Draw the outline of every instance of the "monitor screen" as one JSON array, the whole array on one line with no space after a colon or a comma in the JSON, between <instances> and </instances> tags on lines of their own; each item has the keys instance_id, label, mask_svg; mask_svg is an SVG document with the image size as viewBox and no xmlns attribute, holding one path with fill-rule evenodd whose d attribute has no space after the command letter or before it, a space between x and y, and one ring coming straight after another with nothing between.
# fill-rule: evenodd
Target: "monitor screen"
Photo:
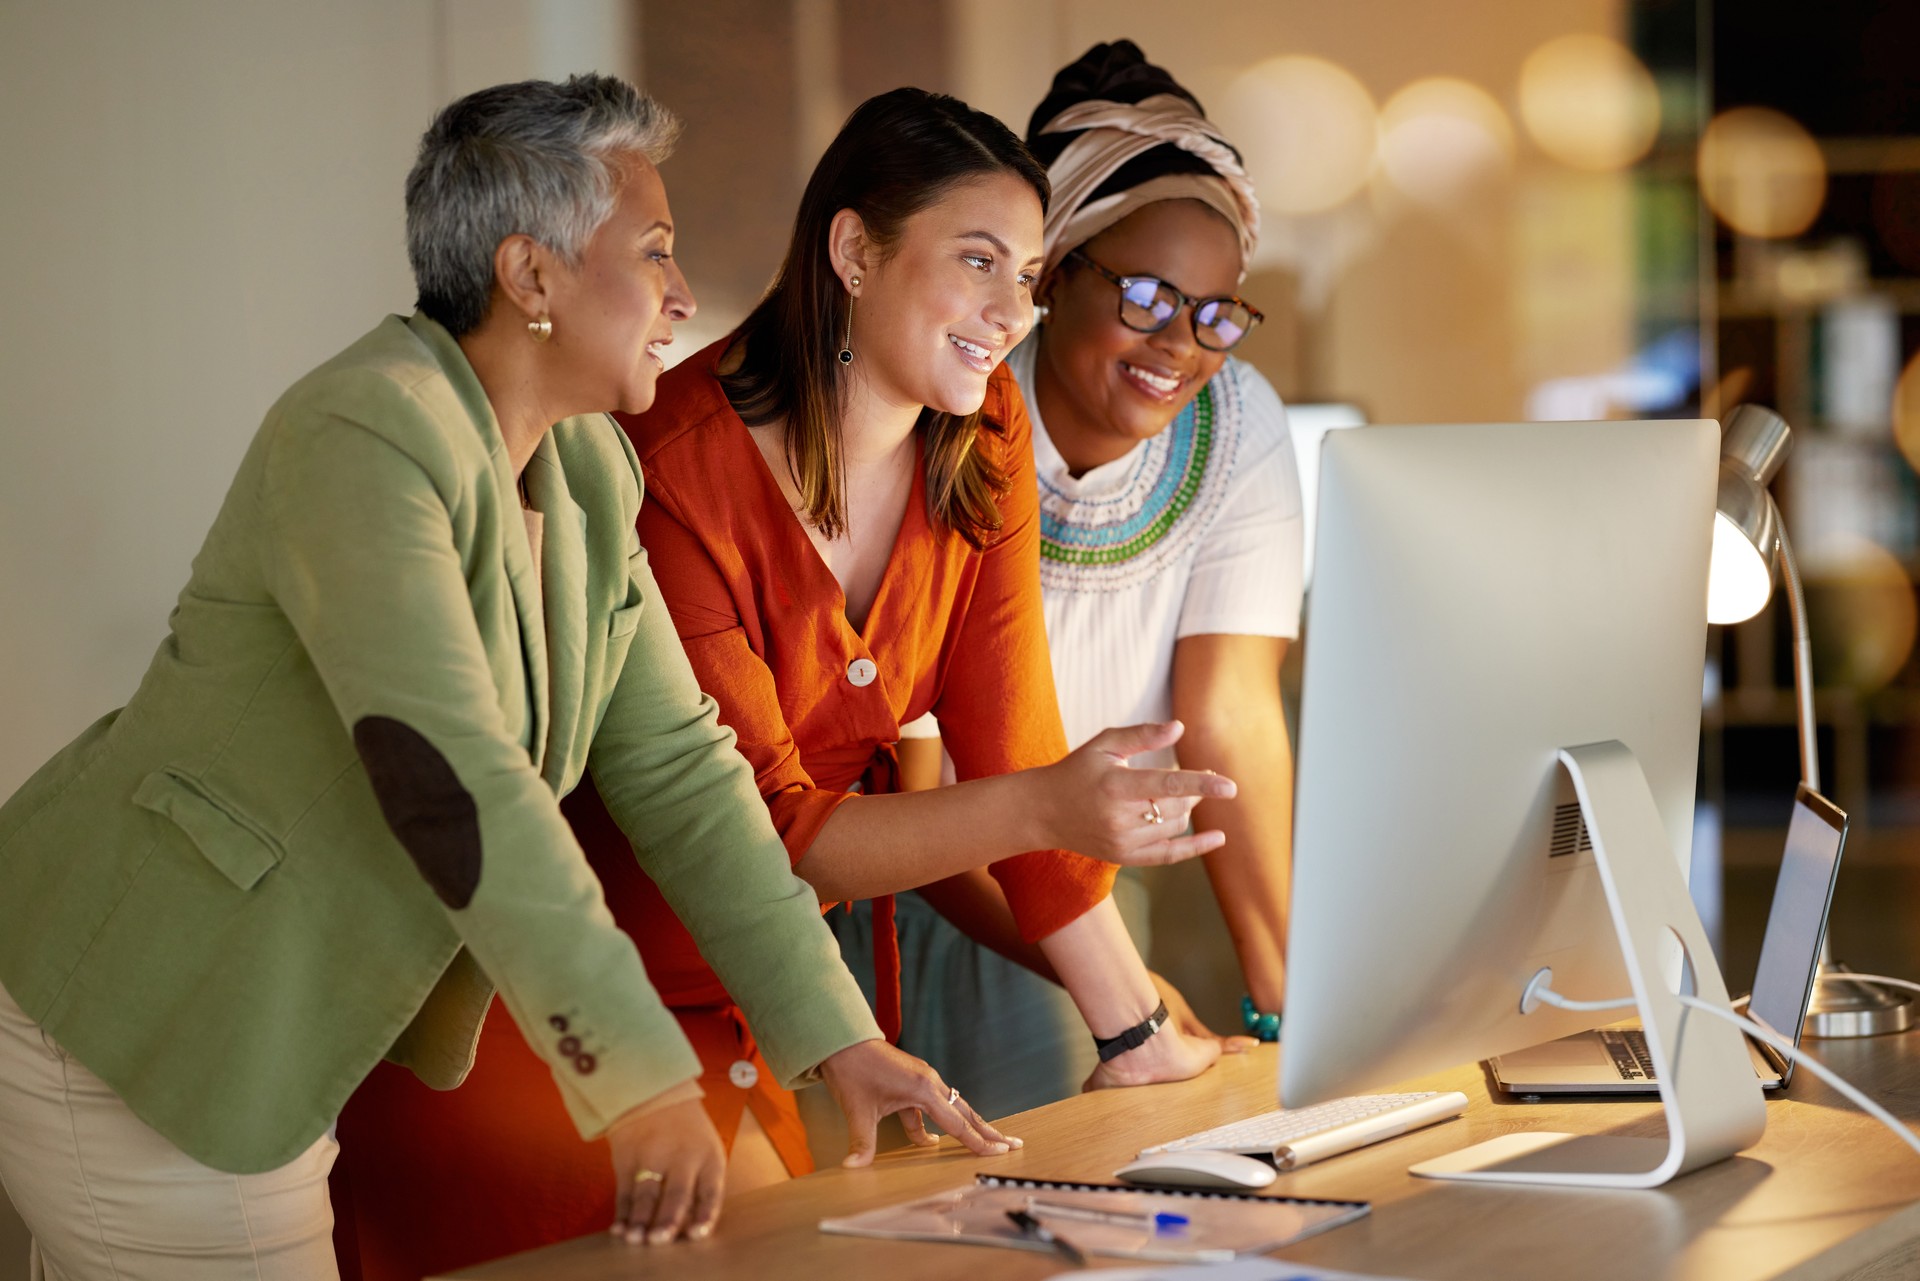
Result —
<instances>
[{"instance_id":1,"label":"monitor screen","mask_svg":"<svg viewBox=\"0 0 1920 1281\"><path fill-rule=\"evenodd\" d=\"M1625 744L1643 777L1678 877L1690 860L1718 432L1710 421L1387 426L1330 433L1323 446L1314 609L1305 647L1281 1101L1289 1108L1383 1086L1583 1030L1613 1016L1519 1007L1530 976L1550 966L1559 992L1611 998L1631 991L1594 851L1578 830L1579 806L1558 751L1611 741Z\"/></svg>"}]
</instances>

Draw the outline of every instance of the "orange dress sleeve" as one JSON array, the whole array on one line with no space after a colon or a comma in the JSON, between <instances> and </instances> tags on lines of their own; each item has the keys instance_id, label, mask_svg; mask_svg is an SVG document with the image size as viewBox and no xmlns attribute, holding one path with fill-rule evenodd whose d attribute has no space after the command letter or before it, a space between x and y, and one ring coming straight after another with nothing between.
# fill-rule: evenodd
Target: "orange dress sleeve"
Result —
<instances>
[{"instance_id":1,"label":"orange dress sleeve","mask_svg":"<svg viewBox=\"0 0 1920 1281\"><path fill-rule=\"evenodd\" d=\"M1003 364L990 382L985 416L1001 425L997 434L984 425L974 448L994 450L1011 484L998 503L1003 521L999 537L982 552L970 599L966 601L934 711L960 781L1054 763L1066 754L1066 741L1057 702L1045 629L1039 571L1039 510L1031 425L1014 379ZM1075 920L1110 894L1115 867L1065 850L1030 852L991 864L990 871L1002 887L1024 938L1033 943Z\"/></svg>"}]
</instances>

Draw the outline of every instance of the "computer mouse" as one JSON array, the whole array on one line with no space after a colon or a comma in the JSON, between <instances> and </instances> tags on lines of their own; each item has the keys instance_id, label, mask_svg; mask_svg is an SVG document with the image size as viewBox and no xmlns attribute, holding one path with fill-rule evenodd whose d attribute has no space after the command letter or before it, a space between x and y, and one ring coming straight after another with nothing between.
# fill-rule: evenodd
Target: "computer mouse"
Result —
<instances>
[{"instance_id":1,"label":"computer mouse","mask_svg":"<svg viewBox=\"0 0 1920 1281\"><path fill-rule=\"evenodd\" d=\"M1116 1171L1116 1177L1127 1182L1148 1185L1234 1190L1260 1189L1275 1181L1278 1172L1273 1165L1248 1156L1214 1150L1195 1149L1183 1151L1164 1152L1142 1157Z\"/></svg>"}]
</instances>

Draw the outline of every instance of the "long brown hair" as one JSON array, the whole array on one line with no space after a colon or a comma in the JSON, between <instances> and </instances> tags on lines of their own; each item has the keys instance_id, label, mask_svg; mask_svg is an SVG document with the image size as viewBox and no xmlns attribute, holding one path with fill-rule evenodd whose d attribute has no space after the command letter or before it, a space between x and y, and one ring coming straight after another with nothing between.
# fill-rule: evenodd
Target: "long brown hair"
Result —
<instances>
[{"instance_id":1,"label":"long brown hair","mask_svg":"<svg viewBox=\"0 0 1920 1281\"><path fill-rule=\"evenodd\" d=\"M1008 172L1030 184L1045 210L1051 191L1045 171L1004 123L950 96L904 87L869 99L853 112L814 170L800 203L788 252L767 295L734 333L735 349L744 341L741 365L719 379L731 402L747 423L784 422L784 453L800 491L809 522L830 540L844 531L846 520L840 422L849 385L847 369L837 358L846 304L844 289L829 260L829 225L842 208L855 211L881 254L890 251L910 217L937 201L952 186L985 174ZM924 408L917 427L924 443L929 517L979 549L1002 527L996 499L1008 485L1005 473L973 448L978 430L1005 431L979 412L958 416Z\"/></svg>"}]
</instances>

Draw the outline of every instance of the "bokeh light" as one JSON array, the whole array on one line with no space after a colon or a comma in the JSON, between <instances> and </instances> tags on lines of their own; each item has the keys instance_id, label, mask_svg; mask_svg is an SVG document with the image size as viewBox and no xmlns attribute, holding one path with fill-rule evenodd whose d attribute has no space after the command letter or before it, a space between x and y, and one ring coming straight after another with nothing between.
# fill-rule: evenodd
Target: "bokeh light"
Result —
<instances>
[{"instance_id":1,"label":"bokeh light","mask_svg":"<svg viewBox=\"0 0 1920 1281\"><path fill-rule=\"evenodd\" d=\"M1574 168L1610 172L1630 165L1648 152L1658 134L1661 114L1658 90L1648 68L1625 46L1604 36L1579 34L1556 38L1537 48L1523 63L1519 86L1520 114L1530 136L1549 156Z\"/></svg>"},{"instance_id":2,"label":"bokeh light","mask_svg":"<svg viewBox=\"0 0 1920 1281\"><path fill-rule=\"evenodd\" d=\"M1475 189L1510 170L1514 152L1514 132L1506 113L1487 91L1467 81L1449 77L1433 77L1412 82L1393 95L1380 110L1380 167L1391 182L1409 197L1426 205L1441 206L1456 203Z\"/></svg>"},{"instance_id":3,"label":"bokeh light","mask_svg":"<svg viewBox=\"0 0 1920 1281\"><path fill-rule=\"evenodd\" d=\"M1782 113L1763 107L1740 107L1721 113L1708 124L1699 146L1699 175L1703 197L1716 214L1738 233L1758 238L1785 238L1803 233L1818 215L1826 196L1826 167L1818 145L1804 127Z\"/></svg>"},{"instance_id":4,"label":"bokeh light","mask_svg":"<svg viewBox=\"0 0 1920 1281\"><path fill-rule=\"evenodd\" d=\"M1807 565L1808 618L1817 685L1871 692L1887 686L1901 671L1911 654L1920 625L1913 584L1898 556L1865 538L1849 537L1827 544Z\"/></svg>"},{"instance_id":5,"label":"bokeh light","mask_svg":"<svg viewBox=\"0 0 1920 1281\"><path fill-rule=\"evenodd\" d=\"M1896 443L1909 465L1920 473L1920 354L1916 354L1905 368L1896 385L1891 415Z\"/></svg>"},{"instance_id":6,"label":"bokeh light","mask_svg":"<svg viewBox=\"0 0 1920 1281\"><path fill-rule=\"evenodd\" d=\"M1354 75L1329 61L1311 56L1291 55L1264 60L1232 81L1220 114L1226 132L1242 148L1263 207L1282 214L1314 213L1336 207L1354 195L1369 179L1375 162L1377 114L1371 95Z\"/></svg>"}]
</instances>

